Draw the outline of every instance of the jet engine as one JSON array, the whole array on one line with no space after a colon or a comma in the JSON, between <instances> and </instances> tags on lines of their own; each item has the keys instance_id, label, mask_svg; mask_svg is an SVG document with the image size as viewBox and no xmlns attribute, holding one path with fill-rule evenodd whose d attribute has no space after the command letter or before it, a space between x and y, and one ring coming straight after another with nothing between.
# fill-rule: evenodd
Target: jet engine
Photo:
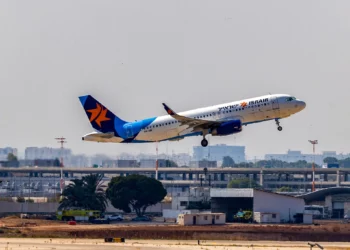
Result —
<instances>
[{"instance_id":1,"label":"jet engine","mask_svg":"<svg viewBox=\"0 0 350 250\"><path fill-rule=\"evenodd\" d=\"M219 127L212 129L211 134L214 136L223 136L238 133L242 131L242 124L241 120L232 120L234 121L230 121L222 123Z\"/></svg>"}]
</instances>

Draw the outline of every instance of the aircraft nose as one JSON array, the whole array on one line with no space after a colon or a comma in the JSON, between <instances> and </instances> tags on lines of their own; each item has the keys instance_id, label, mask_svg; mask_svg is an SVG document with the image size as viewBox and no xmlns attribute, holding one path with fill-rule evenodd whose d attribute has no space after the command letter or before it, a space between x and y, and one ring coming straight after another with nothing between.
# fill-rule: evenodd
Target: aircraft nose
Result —
<instances>
[{"instance_id":1,"label":"aircraft nose","mask_svg":"<svg viewBox=\"0 0 350 250\"><path fill-rule=\"evenodd\" d=\"M300 108L300 110L302 110L306 107L306 103L303 101L299 101L298 105Z\"/></svg>"}]
</instances>

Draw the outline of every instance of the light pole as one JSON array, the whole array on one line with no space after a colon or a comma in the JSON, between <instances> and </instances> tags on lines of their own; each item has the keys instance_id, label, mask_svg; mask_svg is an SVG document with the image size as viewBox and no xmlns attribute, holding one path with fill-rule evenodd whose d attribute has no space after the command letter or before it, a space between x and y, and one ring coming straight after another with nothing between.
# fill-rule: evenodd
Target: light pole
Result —
<instances>
[{"instance_id":1,"label":"light pole","mask_svg":"<svg viewBox=\"0 0 350 250\"><path fill-rule=\"evenodd\" d=\"M64 143L67 143L66 138L62 137L58 138L55 138L56 141L61 144L61 157L60 157L61 162L60 166L61 164L61 172L60 185L61 195L62 195L64 187L63 170L64 165L63 161L63 157Z\"/></svg>"},{"instance_id":2,"label":"light pole","mask_svg":"<svg viewBox=\"0 0 350 250\"><path fill-rule=\"evenodd\" d=\"M309 141L313 146L313 159L312 170L313 174L312 183L312 192L316 191L315 190L315 165L314 167L315 159L315 145L318 144L318 140L309 140Z\"/></svg>"}]
</instances>

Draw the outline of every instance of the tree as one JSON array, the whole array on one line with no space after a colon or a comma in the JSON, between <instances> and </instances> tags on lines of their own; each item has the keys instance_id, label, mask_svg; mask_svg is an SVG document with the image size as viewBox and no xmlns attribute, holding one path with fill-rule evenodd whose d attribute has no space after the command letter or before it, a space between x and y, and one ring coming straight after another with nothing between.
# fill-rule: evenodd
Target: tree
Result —
<instances>
[{"instance_id":1,"label":"tree","mask_svg":"<svg viewBox=\"0 0 350 250\"><path fill-rule=\"evenodd\" d=\"M260 188L260 184L259 186L254 180L247 178L241 178L239 179L235 179L229 182L230 183L226 186L229 188Z\"/></svg>"},{"instance_id":2,"label":"tree","mask_svg":"<svg viewBox=\"0 0 350 250\"><path fill-rule=\"evenodd\" d=\"M229 156L224 156L223 158L222 167L233 167L235 163L233 159Z\"/></svg>"},{"instance_id":3,"label":"tree","mask_svg":"<svg viewBox=\"0 0 350 250\"><path fill-rule=\"evenodd\" d=\"M7 160L10 162L17 162L18 160L16 156L12 153L9 153L7 157Z\"/></svg>"},{"instance_id":4,"label":"tree","mask_svg":"<svg viewBox=\"0 0 350 250\"><path fill-rule=\"evenodd\" d=\"M106 210L107 202L106 195L102 187L102 175L96 174L92 174L85 176L81 179L74 179L71 184L70 184L64 189L62 194L63 198L60 202L59 210L66 208L75 207L91 210L98 210L103 212Z\"/></svg>"},{"instance_id":5,"label":"tree","mask_svg":"<svg viewBox=\"0 0 350 250\"><path fill-rule=\"evenodd\" d=\"M276 190L278 192L292 192L292 189L293 188L284 186Z\"/></svg>"},{"instance_id":6,"label":"tree","mask_svg":"<svg viewBox=\"0 0 350 250\"><path fill-rule=\"evenodd\" d=\"M174 168L179 166L177 164L177 163L171 160L166 160L165 163L165 167L173 168L174 166Z\"/></svg>"},{"instance_id":7,"label":"tree","mask_svg":"<svg viewBox=\"0 0 350 250\"><path fill-rule=\"evenodd\" d=\"M338 159L334 157L327 157L322 161L327 164L336 163L338 162Z\"/></svg>"},{"instance_id":8,"label":"tree","mask_svg":"<svg viewBox=\"0 0 350 250\"><path fill-rule=\"evenodd\" d=\"M130 175L125 177L120 176L112 178L108 185L106 192L107 197L115 208L120 209L127 213L131 213L132 209L136 212L137 216L142 216L145 212L148 206L154 205L163 200L167 193L162 184L158 180L141 175Z\"/></svg>"}]
</instances>

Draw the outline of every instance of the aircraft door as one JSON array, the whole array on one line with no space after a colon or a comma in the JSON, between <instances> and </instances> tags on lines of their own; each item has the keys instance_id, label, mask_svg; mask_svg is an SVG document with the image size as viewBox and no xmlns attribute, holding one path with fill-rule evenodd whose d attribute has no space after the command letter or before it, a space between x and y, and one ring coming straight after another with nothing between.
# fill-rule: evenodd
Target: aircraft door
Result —
<instances>
[{"instance_id":1,"label":"aircraft door","mask_svg":"<svg viewBox=\"0 0 350 250\"><path fill-rule=\"evenodd\" d=\"M279 105L277 97L274 97L272 100L272 109L274 110L279 109Z\"/></svg>"},{"instance_id":2,"label":"aircraft door","mask_svg":"<svg viewBox=\"0 0 350 250\"><path fill-rule=\"evenodd\" d=\"M131 124L127 124L125 127L126 131L126 134L127 138L132 138L133 136L133 132L132 125Z\"/></svg>"},{"instance_id":3,"label":"aircraft door","mask_svg":"<svg viewBox=\"0 0 350 250\"><path fill-rule=\"evenodd\" d=\"M271 100L272 110L276 118L278 118L280 115L280 108L279 104L278 99L277 97L273 97Z\"/></svg>"}]
</instances>

